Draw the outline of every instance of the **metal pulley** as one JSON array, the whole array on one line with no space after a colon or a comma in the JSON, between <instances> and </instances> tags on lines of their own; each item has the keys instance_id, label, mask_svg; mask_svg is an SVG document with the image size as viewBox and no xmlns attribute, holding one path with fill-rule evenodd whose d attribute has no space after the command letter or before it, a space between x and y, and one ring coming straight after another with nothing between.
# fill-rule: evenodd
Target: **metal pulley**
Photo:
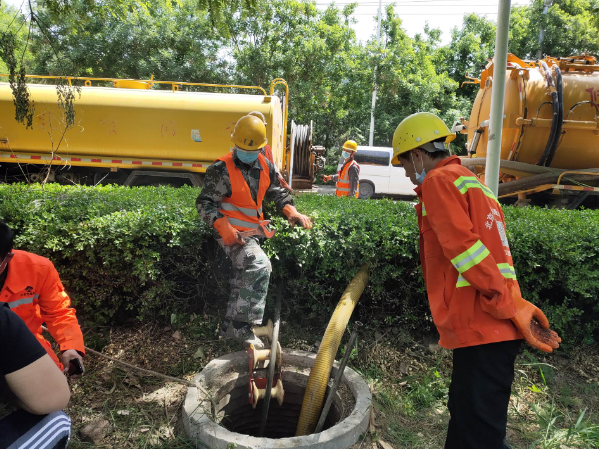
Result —
<instances>
[{"instance_id":1,"label":"metal pulley","mask_svg":"<svg viewBox=\"0 0 599 449\"><path fill-rule=\"evenodd\" d=\"M310 189L315 178L317 172L324 169L325 161L324 154L326 150L323 146L312 146L313 126L312 122L308 125L300 125L292 122L291 127L291 154L292 160L291 167L292 173L291 177L292 187L296 189Z\"/></svg>"}]
</instances>

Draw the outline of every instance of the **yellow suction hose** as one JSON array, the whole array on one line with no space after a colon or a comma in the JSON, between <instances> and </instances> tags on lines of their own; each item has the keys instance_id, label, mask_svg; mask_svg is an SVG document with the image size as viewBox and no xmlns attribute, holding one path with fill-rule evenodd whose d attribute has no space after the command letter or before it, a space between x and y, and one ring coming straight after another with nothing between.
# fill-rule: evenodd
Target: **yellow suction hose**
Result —
<instances>
[{"instance_id":1,"label":"yellow suction hose","mask_svg":"<svg viewBox=\"0 0 599 449\"><path fill-rule=\"evenodd\" d=\"M369 264L365 263L360 268L344 292L330 320L324 335L314 364L310 374L304 396L298 424L296 432L296 436L308 435L314 432L317 423L322 409L325 393L333 363L341 340L352 313L369 279Z\"/></svg>"}]
</instances>

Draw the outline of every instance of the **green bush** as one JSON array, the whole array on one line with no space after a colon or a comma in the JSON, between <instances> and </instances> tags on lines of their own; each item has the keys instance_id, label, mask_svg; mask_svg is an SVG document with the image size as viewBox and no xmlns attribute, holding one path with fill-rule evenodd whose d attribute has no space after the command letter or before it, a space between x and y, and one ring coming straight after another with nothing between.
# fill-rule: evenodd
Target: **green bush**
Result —
<instances>
[{"instance_id":1,"label":"green bush","mask_svg":"<svg viewBox=\"0 0 599 449\"><path fill-rule=\"evenodd\" d=\"M506 207L505 212L509 239L517 275L524 297L542 308L554 327L567 335L591 344L599 335L599 210L588 210L576 211L551 209Z\"/></svg>"},{"instance_id":2,"label":"green bush","mask_svg":"<svg viewBox=\"0 0 599 449\"><path fill-rule=\"evenodd\" d=\"M164 313L173 307L178 307L176 299L182 278L180 271L186 271L185 260L191 258L200 248L205 237L211 235L192 208L195 193L191 189L151 188L126 189L121 187L107 186L93 188L79 187L64 187L50 184L43 189L20 186L1 186L0 214L17 232L16 246L47 257L54 262L78 309L89 319L98 323L106 323L140 314L144 317L159 310Z\"/></svg>"},{"instance_id":3,"label":"green bush","mask_svg":"<svg viewBox=\"0 0 599 449\"><path fill-rule=\"evenodd\" d=\"M195 311L211 313L225 305L227 298L229 264L213 238L212 233L197 216L194 205L199 190L192 188L149 187L127 188L114 186L82 187L2 185L0 189L0 215L16 230L18 247L50 258L55 264L80 314L89 322L101 324L133 319L169 318L172 313ZM430 330L431 322L419 265L418 232L415 213L410 203L386 200L366 201L330 196L302 195L295 201L299 210L314 218L313 230L291 229L284 218L270 213L278 234L264 245L273 263L273 282L284 282L284 315L298 321L326 322L344 289L363 261L371 260L373 264L371 279L354 314L357 319L373 324L400 326L407 330ZM591 342L599 333L599 264L596 253L599 246L599 212L505 207L508 231L517 273L524 295L544 310L555 328L571 342Z\"/></svg>"}]
</instances>

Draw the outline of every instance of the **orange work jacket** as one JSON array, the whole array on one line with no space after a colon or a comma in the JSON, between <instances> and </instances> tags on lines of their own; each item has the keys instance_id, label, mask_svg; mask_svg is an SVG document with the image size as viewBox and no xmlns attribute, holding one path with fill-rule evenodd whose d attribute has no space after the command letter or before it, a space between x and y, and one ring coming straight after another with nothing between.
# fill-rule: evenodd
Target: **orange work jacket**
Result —
<instances>
[{"instance_id":1,"label":"orange work jacket","mask_svg":"<svg viewBox=\"0 0 599 449\"><path fill-rule=\"evenodd\" d=\"M502 209L492 191L469 170L461 165L460 159L455 155L439 162L426 176L423 183L415 189L420 202L416 207L420 232L420 253L423 273L433 320L440 335L439 343L443 348L451 349L524 338L509 319L516 315L512 294L520 294L507 237Z\"/></svg>"},{"instance_id":2,"label":"orange work jacket","mask_svg":"<svg viewBox=\"0 0 599 449\"><path fill-rule=\"evenodd\" d=\"M70 306L70 298L66 293L52 262L45 258L25 251L13 250L14 255L8 266L8 274L0 295L0 301L8 303L9 307L23 320L29 329L37 338L57 365L62 370L63 366L49 344L42 335L42 323L46 324L50 333L59 345L61 351L73 349L85 354L83 338L76 316L75 309Z\"/></svg>"},{"instance_id":3,"label":"orange work jacket","mask_svg":"<svg viewBox=\"0 0 599 449\"><path fill-rule=\"evenodd\" d=\"M336 185L336 197L349 196L350 192L350 188L349 171L350 167L355 166L359 173L359 166L353 159L350 163L346 163L342 168L338 174ZM359 180L356 186L355 197L358 198L359 196Z\"/></svg>"},{"instance_id":4,"label":"orange work jacket","mask_svg":"<svg viewBox=\"0 0 599 449\"><path fill-rule=\"evenodd\" d=\"M242 175L241 170L235 166L233 158L233 151L219 159L217 159L225 162L231 184L231 196L223 198L219 210L228 220L231 225L236 229L241 231L245 231L259 228L259 223L263 218L262 203L265 195L270 185L270 179L269 168L265 156L260 153L258 156L258 161L261 165L262 169L260 173L259 186L256 203L253 200L250 189Z\"/></svg>"}]
</instances>

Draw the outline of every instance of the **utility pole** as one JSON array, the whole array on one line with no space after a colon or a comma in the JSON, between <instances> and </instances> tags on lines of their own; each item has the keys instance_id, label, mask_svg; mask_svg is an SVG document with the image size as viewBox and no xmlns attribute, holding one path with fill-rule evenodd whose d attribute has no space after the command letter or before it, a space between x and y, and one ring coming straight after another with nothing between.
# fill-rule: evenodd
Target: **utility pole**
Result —
<instances>
[{"instance_id":1,"label":"utility pole","mask_svg":"<svg viewBox=\"0 0 599 449\"><path fill-rule=\"evenodd\" d=\"M492 83L491 106L488 134L487 152L485 174L485 183L497 197L498 189L502 135L502 131L504 112L505 83L507 60L507 51L509 32L509 25L511 4L511 0L499 0L494 61Z\"/></svg>"},{"instance_id":2,"label":"utility pole","mask_svg":"<svg viewBox=\"0 0 599 449\"><path fill-rule=\"evenodd\" d=\"M376 82L376 65L374 71L373 90L372 99L371 116L370 127L369 142L369 146L373 147L374 122L374 113L376 102L377 91ZM380 47L381 18L382 10L382 0L379 0L378 18L377 35L377 41Z\"/></svg>"},{"instance_id":3,"label":"utility pole","mask_svg":"<svg viewBox=\"0 0 599 449\"><path fill-rule=\"evenodd\" d=\"M537 53L537 59L541 59L543 55L542 46L542 45L544 38L544 19L542 19L539 34L539 41ZM546 16L548 12L549 7L553 4L553 0L545 0L544 4L544 8L542 14L544 16Z\"/></svg>"}]
</instances>

